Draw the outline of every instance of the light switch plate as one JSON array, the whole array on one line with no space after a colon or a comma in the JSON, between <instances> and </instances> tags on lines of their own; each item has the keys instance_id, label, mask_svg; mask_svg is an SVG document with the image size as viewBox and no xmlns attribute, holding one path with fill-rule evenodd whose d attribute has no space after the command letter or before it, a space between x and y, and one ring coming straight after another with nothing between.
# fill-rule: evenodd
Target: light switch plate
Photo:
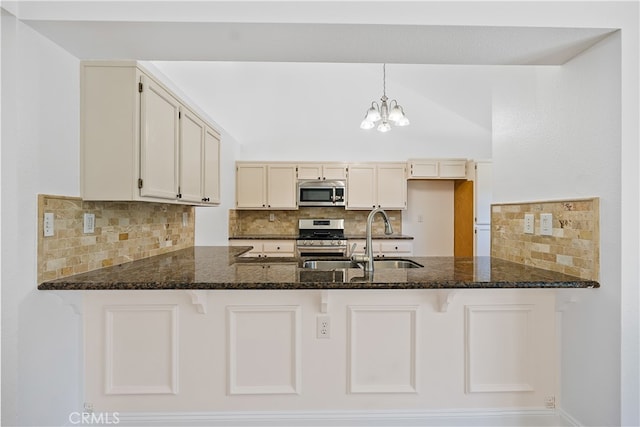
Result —
<instances>
[{"instance_id":1,"label":"light switch plate","mask_svg":"<svg viewBox=\"0 0 640 427\"><path fill-rule=\"evenodd\" d=\"M48 212L44 214L43 227L44 237L50 237L55 235L54 230L54 213Z\"/></svg>"},{"instance_id":2,"label":"light switch plate","mask_svg":"<svg viewBox=\"0 0 640 427\"><path fill-rule=\"evenodd\" d=\"M541 213L540 216L540 234L543 235L549 235L549 236L553 234L553 215L550 213Z\"/></svg>"},{"instance_id":3,"label":"light switch plate","mask_svg":"<svg viewBox=\"0 0 640 427\"><path fill-rule=\"evenodd\" d=\"M529 213L524 215L524 233L529 234L533 234L534 232L534 214Z\"/></svg>"},{"instance_id":4,"label":"light switch plate","mask_svg":"<svg viewBox=\"0 0 640 427\"><path fill-rule=\"evenodd\" d=\"M95 214L89 213L84 213L83 218L83 233L86 234L90 234L95 232Z\"/></svg>"}]
</instances>

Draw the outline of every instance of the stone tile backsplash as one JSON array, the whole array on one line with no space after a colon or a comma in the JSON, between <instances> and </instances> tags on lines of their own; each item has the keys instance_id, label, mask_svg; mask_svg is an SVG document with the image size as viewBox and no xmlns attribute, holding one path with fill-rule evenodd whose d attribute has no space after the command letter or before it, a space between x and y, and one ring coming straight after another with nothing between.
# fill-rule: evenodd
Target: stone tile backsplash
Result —
<instances>
[{"instance_id":1,"label":"stone tile backsplash","mask_svg":"<svg viewBox=\"0 0 640 427\"><path fill-rule=\"evenodd\" d=\"M54 279L186 248L194 246L194 208L190 206L144 202L87 201L74 197L38 195L38 283ZM43 216L46 211L54 214L54 237L43 237ZM95 233L83 234L83 213L95 213ZM187 213L187 220L183 227L183 213Z\"/></svg>"},{"instance_id":2,"label":"stone tile backsplash","mask_svg":"<svg viewBox=\"0 0 640 427\"><path fill-rule=\"evenodd\" d=\"M364 235L366 230L366 221L369 211L346 210L342 208L330 207L304 207L297 210L229 210L229 237L283 235L290 236L298 234L298 219L312 218L345 219L345 234L350 235ZM390 218L395 235L402 234L402 213L398 210L388 210L386 212ZM384 234L384 224L381 217L376 216L373 226L373 234ZM270 214L273 214L274 221L270 221Z\"/></svg>"},{"instance_id":3,"label":"stone tile backsplash","mask_svg":"<svg viewBox=\"0 0 640 427\"><path fill-rule=\"evenodd\" d=\"M593 280L598 280L599 274L599 198L574 200L499 204L492 205L491 220L492 224L491 256L503 259ZM553 217L552 236L540 235L540 213L551 213ZM534 213L534 234L524 234L524 213Z\"/></svg>"}]
</instances>

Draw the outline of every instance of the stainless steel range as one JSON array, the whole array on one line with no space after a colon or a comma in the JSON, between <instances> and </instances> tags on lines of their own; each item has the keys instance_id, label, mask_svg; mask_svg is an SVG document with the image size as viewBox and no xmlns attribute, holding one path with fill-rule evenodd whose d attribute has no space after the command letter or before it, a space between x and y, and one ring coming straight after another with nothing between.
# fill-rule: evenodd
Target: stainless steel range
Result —
<instances>
[{"instance_id":1,"label":"stainless steel range","mask_svg":"<svg viewBox=\"0 0 640 427\"><path fill-rule=\"evenodd\" d=\"M297 252L298 256L347 256L347 243L344 234L344 219L299 219L299 234L297 242Z\"/></svg>"}]
</instances>

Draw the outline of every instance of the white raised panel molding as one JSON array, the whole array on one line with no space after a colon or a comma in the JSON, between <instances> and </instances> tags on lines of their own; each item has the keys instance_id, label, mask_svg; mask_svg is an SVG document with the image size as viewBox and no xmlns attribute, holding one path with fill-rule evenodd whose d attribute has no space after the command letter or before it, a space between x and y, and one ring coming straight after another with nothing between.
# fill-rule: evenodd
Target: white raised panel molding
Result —
<instances>
[{"instance_id":1,"label":"white raised panel molding","mask_svg":"<svg viewBox=\"0 0 640 427\"><path fill-rule=\"evenodd\" d=\"M466 393L487 392L525 392L534 390L531 384L533 373L530 358L534 349L531 340L531 313L533 309L533 305L477 305L465 307L465 369Z\"/></svg>"},{"instance_id":2,"label":"white raised panel molding","mask_svg":"<svg viewBox=\"0 0 640 427\"><path fill-rule=\"evenodd\" d=\"M253 306L227 306L228 344L228 389L230 395L247 394L301 394L301 306Z\"/></svg>"},{"instance_id":3,"label":"white raised panel molding","mask_svg":"<svg viewBox=\"0 0 640 427\"><path fill-rule=\"evenodd\" d=\"M349 350L348 385L348 393L417 393L418 327L418 306L348 306L348 346Z\"/></svg>"},{"instance_id":4,"label":"white raised panel molding","mask_svg":"<svg viewBox=\"0 0 640 427\"><path fill-rule=\"evenodd\" d=\"M127 305L125 306L105 306L105 393L113 395L143 394L178 394L178 305Z\"/></svg>"}]
</instances>

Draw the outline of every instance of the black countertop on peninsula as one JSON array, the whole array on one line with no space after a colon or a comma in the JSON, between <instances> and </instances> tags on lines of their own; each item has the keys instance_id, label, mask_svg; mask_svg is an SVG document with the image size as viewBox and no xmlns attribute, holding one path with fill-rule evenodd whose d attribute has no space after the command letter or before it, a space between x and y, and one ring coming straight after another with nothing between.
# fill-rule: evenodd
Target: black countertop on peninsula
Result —
<instances>
[{"instance_id":1,"label":"black countertop on peninsula","mask_svg":"<svg viewBox=\"0 0 640 427\"><path fill-rule=\"evenodd\" d=\"M400 269L380 269L374 272L373 277L364 277L364 271L356 268L338 272L325 272L300 268L303 258L246 258L237 256L247 251L249 247L223 247L194 247L42 283L37 288L41 290L153 290L176 289L218 289L222 290L265 289L420 289L479 288L598 288L598 282L489 257L407 257L425 266L422 268ZM271 269L265 274L265 268Z\"/></svg>"},{"instance_id":2,"label":"black countertop on peninsula","mask_svg":"<svg viewBox=\"0 0 640 427\"><path fill-rule=\"evenodd\" d=\"M255 235L237 236L233 236L229 237L229 240L298 240L300 236L296 235ZM401 234L393 234L389 235L381 234L379 235L374 235L372 239L378 240L382 239L391 240L413 240L415 237ZM360 235L346 234L344 239L361 240L366 239L366 235Z\"/></svg>"}]
</instances>

